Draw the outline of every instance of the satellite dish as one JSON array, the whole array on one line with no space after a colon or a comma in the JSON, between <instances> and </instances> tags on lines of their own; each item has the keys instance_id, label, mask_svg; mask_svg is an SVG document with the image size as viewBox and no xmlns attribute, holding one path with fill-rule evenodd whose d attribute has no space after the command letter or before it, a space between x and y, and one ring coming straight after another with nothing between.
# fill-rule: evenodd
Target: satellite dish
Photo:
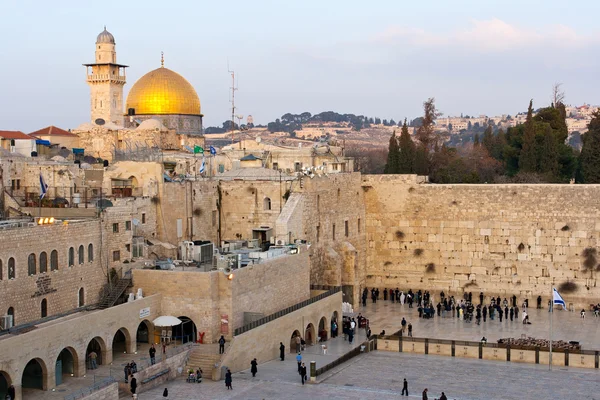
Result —
<instances>
[{"instance_id":1,"label":"satellite dish","mask_svg":"<svg viewBox=\"0 0 600 400\"><path fill-rule=\"evenodd\" d=\"M101 118L99 118L94 121L96 125L97 125L101 126L105 124L105 120Z\"/></svg>"},{"instance_id":2,"label":"satellite dish","mask_svg":"<svg viewBox=\"0 0 600 400\"><path fill-rule=\"evenodd\" d=\"M140 221L139 220L134 218L132 221L132 222L134 226L138 226L140 223Z\"/></svg>"}]
</instances>

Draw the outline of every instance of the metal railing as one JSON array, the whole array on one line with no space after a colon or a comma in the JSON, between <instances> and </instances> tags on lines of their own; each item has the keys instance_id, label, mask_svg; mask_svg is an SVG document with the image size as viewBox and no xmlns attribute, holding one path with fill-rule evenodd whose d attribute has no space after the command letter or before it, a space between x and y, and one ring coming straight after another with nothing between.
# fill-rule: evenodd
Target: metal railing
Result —
<instances>
[{"instance_id":1,"label":"metal railing","mask_svg":"<svg viewBox=\"0 0 600 400\"><path fill-rule=\"evenodd\" d=\"M298 310L314 303L342 291L342 287L335 287L327 291L309 299L291 306L272 314L245 325L241 327L234 330L234 336L242 334L250 330L265 324L290 313Z\"/></svg>"},{"instance_id":2,"label":"metal railing","mask_svg":"<svg viewBox=\"0 0 600 400\"><path fill-rule=\"evenodd\" d=\"M366 348L370 346L371 341L368 341L346 353L341 357L322 367L316 370L316 376L322 375L322 374L351 359L357 356L362 353L364 353Z\"/></svg>"},{"instance_id":3,"label":"metal railing","mask_svg":"<svg viewBox=\"0 0 600 400\"><path fill-rule=\"evenodd\" d=\"M82 398L93 393L94 392L104 388L118 381L113 377L111 376L90 386L79 390L64 397L65 400L74 400Z\"/></svg>"}]
</instances>

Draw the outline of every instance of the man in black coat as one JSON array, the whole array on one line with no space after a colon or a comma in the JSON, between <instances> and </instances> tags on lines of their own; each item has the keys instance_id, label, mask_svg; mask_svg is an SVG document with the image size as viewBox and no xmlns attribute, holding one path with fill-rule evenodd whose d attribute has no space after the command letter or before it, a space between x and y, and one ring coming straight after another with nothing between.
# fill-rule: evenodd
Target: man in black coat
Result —
<instances>
[{"instance_id":1,"label":"man in black coat","mask_svg":"<svg viewBox=\"0 0 600 400\"><path fill-rule=\"evenodd\" d=\"M514 309L512 306L510 309L510 320L513 321L514 313Z\"/></svg>"},{"instance_id":2,"label":"man in black coat","mask_svg":"<svg viewBox=\"0 0 600 400\"><path fill-rule=\"evenodd\" d=\"M300 368L299 372L301 376L302 381L302 385L304 385L304 383L307 379L307 369L304 363L302 363Z\"/></svg>"},{"instance_id":3,"label":"man in black coat","mask_svg":"<svg viewBox=\"0 0 600 400\"><path fill-rule=\"evenodd\" d=\"M132 375L130 375L130 383L131 393L134 394L136 393L137 386L137 382L136 378Z\"/></svg>"},{"instance_id":4,"label":"man in black coat","mask_svg":"<svg viewBox=\"0 0 600 400\"><path fill-rule=\"evenodd\" d=\"M280 353L280 357L281 361L284 361L285 355L285 347L281 341L279 349Z\"/></svg>"},{"instance_id":5,"label":"man in black coat","mask_svg":"<svg viewBox=\"0 0 600 400\"><path fill-rule=\"evenodd\" d=\"M255 357L251 362L251 372L253 377L255 377L257 372L257 361Z\"/></svg>"},{"instance_id":6,"label":"man in black coat","mask_svg":"<svg viewBox=\"0 0 600 400\"><path fill-rule=\"evenodd\" d=\"M484 298L483 292L480 292L479 299L480 299L480 303L482 306Z\"/></svg>"},{"instance_id":7,"label":"man in black coat","mask_svg":"<svg viewBox=\"0 0 600 400\"><path fill-rule=\"evenodd\" d=\"M408 384L406 378L404 378L403 385L403 387L401 395L409 396L408 395Z\"/></svg>"},{"instance_id":8,"label":"man in black coat","mask_svg":"<svg viewBox=\"0 0 600 400\"><path fill-rule=\"evenodd\" d=\"M488 307L484 306L482 308L483 321L486 322L487 316L487 308Z\"/></svg>"},{"instance_id":9,"label":"man in black coat","mask_svg":"<svg viewBox=\"0 0 600 400\"><path fill-rule=\"evenodd\" d=\"M509 313L509 311L508 306L505 306L504 311L504 315L506 319L508 319Z\"/></svg>"}]
</instances>

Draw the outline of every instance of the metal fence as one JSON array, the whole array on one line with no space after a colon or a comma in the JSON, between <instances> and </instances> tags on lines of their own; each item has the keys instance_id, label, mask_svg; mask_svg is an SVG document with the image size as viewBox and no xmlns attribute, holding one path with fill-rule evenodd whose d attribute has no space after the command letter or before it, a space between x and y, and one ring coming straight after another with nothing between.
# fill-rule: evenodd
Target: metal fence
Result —
<instances>
[{"instance_id":1,"label":"metal fence","mask_svg":"<svg viewBox=\"0 0 600 400\"><path fill-rule=\"evenodd\" d=\"M64 397L65 400L74 400L82 398L93 393L94 392L106 387L118 381L113 377L111 376L103 380L95 383L91 386L81 389Z\"/></svg>"},{"instance_id":2,"label":"metal fence","mask_svg":"<svg viewBox=\"0 0 600 400\"><path fill-rule=\"evenodd\" d=\"M335 287L325 292L320 294L316 296L304 301L257 320L234 330L234 337L257 327L263 325L276 319L314 303L341 291L343 289L340 287Z\"/></svg>"},{"instance_id":3,"label":"metal fence","mask_svg":"<svg viewBox=\"0 0 600 400\"><path fill-rule=\"evenodd\" d=\"M371 344L375 340L371 340L361 344L361 345L346 353L341 357L322 367L316 370L316 376L318 376L355 357L360 354L364 352L367 348L371 349L373 347Z\"/></svg>"}]
</instances>

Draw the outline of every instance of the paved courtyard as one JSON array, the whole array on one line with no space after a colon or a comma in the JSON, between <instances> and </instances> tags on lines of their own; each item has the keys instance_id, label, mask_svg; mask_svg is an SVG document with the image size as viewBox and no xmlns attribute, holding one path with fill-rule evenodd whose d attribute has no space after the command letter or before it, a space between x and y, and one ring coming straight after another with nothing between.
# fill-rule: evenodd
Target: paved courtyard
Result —
<instances>
[{"instance_id":1,"label":"paved courtyard","mask_svg":"<svg viewBox=\"0 0 600 400\"><path fill-rule=\"evenodd\" d=\"M548 338L549 332L549 314L547 308L540 310L529 308L528 313L532 325L522 325L521 320L507 321L500 322L496 317L493 321L488 318L486 323L482 322L479 326L474 322L468 323L452 317L450 312L448 317L436 317L432 319L426 319L418 318L418 312L416 308L409 309L407 304L402 305L388 301L368 302L366 307L359 306L354 309L355 313L360 313L368 318L372 329L372 333L377 334L384 329L388 335L400 330L402 317L413 324L413 336L439 339L466 340L479 341L483 335L492 343L501 338L512 337L518 338L523 334L538 338ZM579 341L584 349L595 350L600 350L600 318L595 318L592 312L586 312L586 319L580 318L579 312L573 312L556 310L553 314L553 340Z\"/></svg>"},{"instance_id":2,"label":"paved courtyard","mask_svg":"<svg viewBox=\"0 0 600 400\"><path fill-rule=\"evenodd\" d=\"M420 398L422 390L427 386L430 399L436 399L444 391L449 399L468 400L589 399L600 400L597 389L598 371L573 368L555 368L552 372L545 366L496 362L492 361L386 352L373 352L357 357L325 374L318 384L301 385L295 370L287 371L290 365L285 365L285 372L270 375L267 371L281 364L277 360L259 366L259 373L255 379L246 372L233 375L233 391L227 391L223 382L204 382L200 384L188 384L182 379L166 383L170 400L217 399L255 400L268 399L313 399L388 400L400 398L403 377L409 381L410 398ZM146 400L163 400L162 394L164 386L141 394L140 398ZM290 379L291 375L296 378L295 382Z\"/></svg>"}]
</instances>

